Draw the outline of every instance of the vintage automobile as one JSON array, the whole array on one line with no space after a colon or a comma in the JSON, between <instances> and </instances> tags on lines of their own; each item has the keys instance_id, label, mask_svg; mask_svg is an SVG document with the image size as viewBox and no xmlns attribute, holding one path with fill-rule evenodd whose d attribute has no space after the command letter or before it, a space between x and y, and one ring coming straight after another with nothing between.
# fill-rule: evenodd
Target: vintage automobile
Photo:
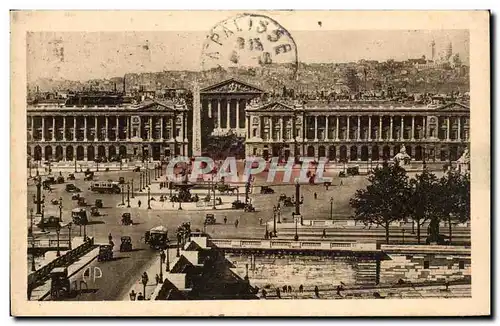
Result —
<instances>
[{"instance_id":1,"label":"vintage automobile","mask_svg":"<svg viewBox=\"0 0 500 326\"><path fill-rule=\"evenodd\" d=\"M291 198L290 197L286 197L284 201L283 199L283 203L285 207L290 207L294 206L294 204Z\"/></svg>"},{"instance_id":2,"label":"vintage automobile","mask_svg":"<svg viewBox=\"0 0 500 326\"><path fill-rule=\"evenodd\" d=\"M260 190L260 193L263 194L274 194L275 192L271 187L267 186L262 186Z\"/></svg>"},{"instance_id":3,"label":"vintage automobile","mask_svg":"<svg viewBox=\"0 0 500 326\"><path fill-rule=\"evenodd\" d=\"M83 197L79 197L78 200L77 204L79 205L77 206L87 206L87 203L85 198Z\"/></svg>"},{"instance_id":4,"label":"vintage automobile","mask_svg":"<svg viewBox=\"0 0 500 326\"><path fill-rule=\"evenodd\" d=\"M98 207L94 206L92 206L90 211L90 215L93 216L99 216L101 215L98 209Z\"/></svg>"},{"instance_id":5,"label":"vintage automobile","mask_svg":"<svg viewBox=\"0 0 500 326\"><path fill-rule=\"evenodd\" d=\"M205 220L204 223L206 225L212 225L216 224L216 219L214 215L215 214L206 214Z\"/></svg>"},{"instance_id":6,"label":"vintage automobile","mask_svg":"<svg viewBox=\"0 0 500 326\"><path fill-rule=\"evenodd\" d=\"M217 190L222 194L229 194L229 193L233 194L238 191L238 187L232 187L227 184L221 183L217 185Z\"/></svg>"},{"instance_id":7,"label":"vintage automobile","mask_svg":"<svg viewBox=\"0 0 500 326\"><path fill-rule=\"evenodd\" d=\"M65 180L63 176L61 174L59 177L58 175L56 182L57 180L57 184L61 184L65 182Z\"/></svg>"},{"instance_id":8,"label":"vintage automobile","mask_svg":"<svg viewBox=\"0 0 500 326\"><path fill-rule=\"evenodd\" d=\"M117 194L121 192L121 190L118 182L110 181L101 181L97 182L93 182L91 185L90 190L94 192L103 193L113 193Z\"/></svg>"},{"instance_id":9,"label":"vintage automobile","mask_svg":"<svg viewBox=\"0 0 500 326\"><path fill-rule=\"evenodd\" d=\"M45 183L49 185L54 184L56 184L56 180L54 176L47 176L45 180L44 181Z\"/></svg>"},{"instance_id":10,"label":"vintage automobile","mask_svg":"<svg viewBox=\"0 0 500 326\"><path fill-rule=\"evenodd\" d=\"M255 212L255 207L250 203L248 204L246 204L244 210L246 212Z\"/></svg>"},{"instance_id":11,"label":"vintage automobile","mask_svg":"<svg viewBox=\"0 0 500 326\"><path fill-rule=\"evenodd\" d=\"M119 182L118 180L119 184L125 184L125 178L123 177L119 177Z\"/></svg>"},{"instance_id":12,"label":"vintage automobile","mask_svg":"<svg viewBox=\"0 0 500 326\"><path fill-rule=\"evenodd\" d=\"M89 181L93 180L94 174L94 172L90 171L86 171L84 177L84 181Z\"/></svg>"},{"instance_id":13,"label":"vintage automobile","mask_svg":"<svg viewBox=\"0 0 500 326\"><path fill-rule=\"evenodd\" d=\"M351 167L347 168L347 174L352 176L359 175L359 167L355 166L357 167Z\"/></svg>"},{"instance_id":14,"label":"vintage automobile","mask_svg":"<svg viewBox=\"0 0 500 326\"><path fill-rule=\"evenodd\" d=\"M49 190L53 189L51 187L51 183L46 182L48 181L44 181L43 180L42 185L43 190Z\"/></svg>"},{"instance_id":15,"label":"vintage automobile","mask_svg":"<svg viewBox=\"0 0 500 326\"><path fill-rule=\"evenodd\" d=\"M75 225L84 225L88 224L88 219L86 210L83 208L76 208L72 210L72 220Z\"/></svg>"},{"instance_id":16,"label":"vintage automobile","mask_svg":"<svg viewBox=\"0 0 500 326\"><path fill-rule=\"evenodd\" d=\"M168 246L168 230L166 227L162 226L158 226L151 229L145 233L145 243L150 245L149 246L153 249L166 249Z\"/></svg>"},{"instance_id":17,"label":"vintage automobile","mask_svg":"<svg viewBox=\"0 0 500 326\"><path fill-rule=\"evenodd\" d=\"M98 208L103 208L103 203L101 199L96 199L95 202L95 206Z\"/></svg>"},{"instance_id":18,"label":"vintage automobile","mask_svg":"<svg viewBox=\"0 0 500 326\"><path fill-rule=\"evenodd\" d=\"M71 199L74 200L78 200L80 198L80 194L78 193L73 195L72 195Z\"/></svg>"},{"instance_id":19,"label":"vintage automobile","mask_svg":"<svg viewBox=\"0 0 500 326\"><path fill-rule=\"evenodd\" d=\"M43 229L46 228L55 228L60 227L60 220L59 218L54 216L50 216L46 217L44 216L37 224L38 227Z\"/></svg>"},{"instance_id":20,"label":"vintage automobile","mask_svg":"<svg viewBox=\"0 0 500 326\"><path fill-rule=\"evenodd\" d=\"M339 177L344 178L342 177L346 177L346 173L344 171L340 171L339 173Z\"/></svg>"},{"instance_id":21,"label":"vintage automobile","mask_svg":"<svg viewBox=\"0 0 500 326\"><path fill-rule=\"evenodd\" d=\"M236 200L232 202L232 208L235 209L244 209L245 207L245 203L239 200Z\"/></svg>"},{"instance_id":22,"label":"vintage automobile","mask_svg":"<svg viewBox=\"0 0 500 326\"><path fill-rule=\"evenodd\" d=\"M132 251L133 247L132 246L131 237L129 236L123 236L121 237L120 252L123 252Z\"/></svg>"},{"instance_id":23,"label":"vintage automobile","mask_svg":"<svg viewBox=\"0 0 500 326\"><path fill-rule=\"evenodd\" d=\"M124 225L133 225L133 221L130 213L123 213L121 219L121 224Z\"/></svg>"},{"instance_id":24,"label":"vintage automobile","mask_svg":"<svg viewBox=\"0 0 500 326\"><path fill-rule=\"evenodd\" d=\"M75 180L75 175L72 173L69 174L67 179L70 180Z\"/></svg>"},{"instance_id":25,"label":"vintage automobile","mask_svg":"<svg viewBox=\"0 0 500 326\"><path fill-rule=\"evenodd\" d=\"M50 294L52 299L64 298L69 296L71 290L70 285L70 280L69 280L67 267L57 267L52 269L50 273L51 284L50 285Z\"/></svg>"},{"instance_id":26,"label":"vintage automobile","mask_svg":"<svg viewBox=\"0 0 500 326\"><path fill-rule=\"evenodd\" d=\"M287 198L286 194L282 193L281 195L280 193L279 200L279 201L283 201L287 199L288 197Z\"/></svg>"},{"instance_id":27,"label":"vintage automobile","mask_svg":"<svg viewBox=\"0 0 500 326\"><path fill-rule=\"evenodd\" d=\"M332 184L330 181L325 181L324 184L325 187L329 187L333 185Z\"/></svg>"},{"instance_id":28,"label":"vintage automobile","mask_svg":"<svg viewBox=\"0 0 500 326\"><path fill-rule=\"evenodd\" d=\"M113 250L112 252L113 246L110 244L106 244L104 245L100 245L99 248L98 261L109 261L113 259Z\"/></svg>"},{"instance_id":29,"label":"vintage automobile","mask_svg":"<svg viewBox=\"0 0 500 326\"><path fill-rule=\"evenodd\" d=\"M73 193L81 192L81 190L73 184L66 184L65 189L66 192Z\"/></svg>"},{"instance_id":30,"label":"vintage automobile","mask_svg":"<svg viewBox=\"0 0 500 326\"><path fill-rule=\"evenodd\" d=\"M59 200L58 200L54 198L55 199L51 199L51 204L56 205L60 204L59 203Z\"/></svg>"},{"instance_id":31,"label":"vintage automobile","mask_svg":"<svg viewBox=\"0 0 500 326\"><path fill-rule=\"evenodd\" d=\"M139 167L135 167L133 170L133 172L140 172L141 168Z\"/></svg>"}]
</instances>

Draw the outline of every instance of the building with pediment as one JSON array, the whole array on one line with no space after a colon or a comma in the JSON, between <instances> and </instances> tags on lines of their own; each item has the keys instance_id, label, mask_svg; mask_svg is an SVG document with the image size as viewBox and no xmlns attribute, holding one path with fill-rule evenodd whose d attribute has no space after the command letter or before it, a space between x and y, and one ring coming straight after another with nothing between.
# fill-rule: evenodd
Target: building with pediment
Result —
<instances>
[{"instance_id":1,"label":"building with pediment","mask_svg":"<svg viewBox=\"0 0 500 326\"><path fill-rule=\"evenodd\" d=\"M28 105L27 112L27 127L28 153L35 161L46 160L88 161L101 160L117 160L121 158L128 158L138 160L158 160L175 155L188 155L188 145L190 136L188 132L188 109L185 103L177 102L146 101L136 105L128 103L116 103L112 105L103 105L101 96L99 104L87 101L81 105L74 101L67 101L63 103L39 103L35 105Z\"/></svg>"},{"instance_id":2,"label":"building with pediment","mask_svg":"<svg viewBox=\"0 0 500 326\"><path fill-rule=\"evenodd\" d=\"M249 122L245 142L245 154L265 157L278 156L286 158L290 156L325 157L332 161L342 162L357 161L379 161L392 158L399 153L403 146L414 161L457 161L469 144L470 117L469 107L455 102L439 106L414 106L397 103L380 102L376 103L350 101L331 103L310 101L305 104L270 101L265 103L256 103L246 108L246 115Z\"/></svg>"}]
</instances>

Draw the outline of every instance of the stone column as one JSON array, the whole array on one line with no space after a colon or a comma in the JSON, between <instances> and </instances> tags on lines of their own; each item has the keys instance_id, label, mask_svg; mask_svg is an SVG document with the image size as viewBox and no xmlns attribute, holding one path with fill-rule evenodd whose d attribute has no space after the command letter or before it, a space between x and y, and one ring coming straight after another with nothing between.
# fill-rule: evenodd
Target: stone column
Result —
<instances>
[{"instance_id":1,"label":"stone column","mask_svg":"<svg viewBox=\"0 0 500 326\"><path fill-rule=\"evenodd\" d=\"M66 141L66 118L67 117L63 116L63 141Z\"/></svg>"},{"instance_id":2,"label":"stone column","mask_svg":"<svg viewBox=\"0 0 500 326\"><path fill-rule=\"evenodd\" d=\"M28 117L30 118L30 123L31 121L30 128L30 140L33 141L34 139L34 117L32 116ZM63 118L64 120L64 117Z\"/></svg>"},{"instance_id":3,"label":"stone column","mask_svg":"<svg viewBox=\"0 0 500 326\"><path fill-rule=\"evenodd\" d=\"M450 119L451 118L447 117L447 141L450 141Z\"/></svg>"},{"instance_id":4,"label":"stone column","mask_svg":"<svg viewBox=\"0 0 500 326\"><path fill-rule=\"evenodd\" d=\"M379 128L378 133L379 133L378 137L380 141L381 140L383 139L382 135L383 125L383 116L378 116L379 120Z\"/></svg>"},{"instance_id":5,"label":"stone column","mask_svg":"<svg viewBox=\"0 0 500 326\"><path fill-rule=\"evenodd\" d=\"M262 117L260 116L258 116L258 123L257 136L258 138L262 138Z\"/></svg>"},{"instance_id":6,"label":"stone column","mask_svg":"<svg viewBox=\"0 0 500 326\"><path fill-rule=\"evenodd\" d=\"M88 130L87 123L87 118L85 115L84 120L84 141L87 141L88 139L88 132L87 128ZM86 155L85 156L86 158Z\"/></svg>"},{"instance_id":7,"label":"stone column","mask_svg":"<svg viewBox=\"0 0 500 326\"><path fill-rule=\"evenodd\" d=\"M148 118L149 130L148 135L148 139L151 141L153 138L153 131L152 116L149 116Z\"/></svg>"},{"instance_id":8,"label":"stone column","mask_svg":"<svg viewBox=\"0 0 500 326\"><path fill-rule=\"evenodd\" d=\"M217 101L217 129L221 130L221 102L219 98Z\"/></svg>"},{"instance_id":9,"label":"stone column","mask_svg":"<svg viewBox=\"0 0 500 326\"><path fill-rule=\"evenodd\" d=\"M164 119L162 115L161 120L160 125L161 123L160 130L160 139L163 140L164 138Z\"/></svg>"},{"instance_id":10,"label":"stone column","mask_svg":"<svg viewBox=\"0 0 500 326\"><path fill-rule=\"evenodd\" d=\"M393 116L391 116L390 119L390 140L393 140Z\"/></svg>"},{"instance_id":11,"label":"stone column","mask_svg":"<svg viewBox=\"0 0 500 326\"><path fill-rule=\"evenodd\" d=\"M338 142L339 138L339 118L337 115L336 120L336 131L335 140L337 140Z\"/></svg>"},{"instance_id":12,"label":"stone column","mask_svg":"<svg viewBox=\"0 0 500 326\"><path fill-rule=\"evenodd\" d=\"M412 120L411 133L411 140L415 140L415 132L414 134L415 128L415 116L412 116Z\"/></svg>"},{"instance_id":13,"label":"stone column","mask_svg":"<svg viewBox=\"0 0 500 326\"><path fill-rule=\"evenodd\" d=\"M329 115L325 116L325 135L324 140L328 140L329 138L329 116L327 116Z\"/></svg>"},{"instance_id":14,"label":"stone column","mask_svg":"<svg viewBox=\"0 0 500 326\"><path fill-rule=\"evenodd\" d=\"M98 128L98 118L96 115L94 118L94 132L95 136L94 137L94 141L99 140L100 129L99 131Z\"/></svg>"},{"instance_id":15,"label":"stone column","mask_svg":"<svg viewBox=\"0 0 500 326\"><path fill-rule=\"evenodd\" d=\"M402 116L401 119L401 126L400 139L403 140L404 138L404 116Z\"/></svg>"},{"instance_id":16,"label":"stone column","mask_svg":"<svg viewBox=\"0 0 500 326\"><path fill-rule=\"evenodd\" d=\"M108 118L106 115L105 120L105 141L109 141L109 136L108 132L109 124Z\"/></svg>"},{"instance_id":17,"label":"stone column","mask_svg":"<svg viewBox=\"0 0 500 326\"><path fill-rule=\"evenodd\" d=\"M239 104L240 100L238 99L236 99L236 129L238 130L240 128L239 121Z\"/></svg>"},{"instance_id":18,"label":"stone column","mask_svg":"<svg viewBox=\"0 0 500 326\"><path fill-rule=\"evenodd\" d=\"M314 141L318 141L318 117L317 115L313 116L315 117L315 124L314 137Z\"/></svg>"},{"instance_id":19,"label":"stone column","mask_svg":"<svg viewBox=\"0 0 500 326\"><path fill-rule=\"evenodd\" d=\"M284 134L284 130L283 129L284 125L283 121L283 117L281 117L279 118L280 128L280 141L283 141L284 137L283 138Z\"/></svg>"},{"instance_id":20,"label":"stone column","mask_svg":"<svg viewBox=\"0 0 500 326\"><path fill-rule=\"evenodd\" d=\"M44 141L45 141L45 117L43 116L41 116L41 121L42 135L41 140Z\"/></svg>"},{"instance_id":21,"label":"stone column","mask_svg":"<svg viewBox=\"0 0 500 326\"><path fill-rule=\"evenodd\" d=\"M368 140L371 140L372 138L372 116L370 116L372 115L368 116L368 123L369 121L368 128Z\"/></svg>"},{"instance_id":22,"label":"stone column","mask_svg":"<svg viewBox=\"0 0 500 326\"><path fill-rule=\"evenodd\" d=\"M250 121L250 117L248 116L246 116L246 134L247 139L252 138L253 138L251 131Z\"/></svg>"},{"instance_id":23,"label":"stone column","mask_svg":"<svg viewBox=\"0 0 500 326\"><path fill-rule=\"evenodd\" d=\"M459 115L458 120L458 139L460 142L462 138L461 137L461 118Z\"/></svg>"},{"instance_id":24,"label":"stone column","mask_svg":"<svg viewBox=\"0 0 500 326\"><path fill-rule=\"evenodd\" d=\"M129 140L130 140L131 136L130 138L130 121L131 117L130 116L126 116L126 139Z\"/></svg>"},{"instance_id":25,"label":"stone column","mask_svg":"<svg viewBox=\"0 0 500 326\"><path fill-rule=\"evenodd\" d=\"M117 114L116 118L115 131L115 141L116 141L120 140L119 135L119 117Z\"/></svg>"},{"instance_id":26,"label":"stone column","mask_svg":"<svg viewBox=\"0 0 500 326\"><path fill-rule=\"evenodd\" d=\"M274 139L274 135L273 128L274 130L273 121L273 117L271 117L273 116L269 117L269 122L270 136L269 138L272 142Z\"/></svg>"},{"instance_id":27,"label":"stone column","mask_svg":"<svg viewBox=\"0 0 500 326\"><path fill-rule=\"evenodd\" d=\"M77 139L77 120L76 116L74 116L73 133L73 141L76 141Z\"/></svg>"},{"instance_id":28,"label":"stone column","mask_svg":"<svg viewBox=\"0 0 500 326\"><path fill-rule=\"evenodd\" d=\"M422 117L423 134L423 137L421 138L425 139L427 138L427 134L426 121L426 117Z\"/></svg>"},{"instance_id":29,"label":"stone column","mask_svg":"<svg viewBox=\"0 0 500 326\"><path fill-rule=\"evenodd\" d=\"M229 130L231 129L230 122L230 107L231 99L227 99L227 113L226 111L227 116L226 118L227 122L226 129Z\"/></svg>"},{"instance_id":30,"label":"stone column","mask_svg":"<svg viewBox=\"0 0 500 326\"><path fill-rule=\"evenodd\" d=\"M358 116L357 133L357 138L358 142L360 140L361 128L361 116Z\"/></svg>"},{"instance_id":31,"label":"stone column","mask_svg":"<svg viewBox=\"0 0 500 326\"><path fill-rule=\"evenodd\" d=\"M52 116L52 141L55 141L56 123L55 120L55 116Z\"/></svg>"},{"instance_id":32,"label":"stone column","mask_svg":"<svg viewBox=\"0 0 500 326\"><path fill-rule=\"evenodd\" d=\"M212 118L212 110L211 99L209 99L208 102L208 117L211 118Z\"/></svg>"},{"instance_id":33,"label":"stone column","mask_svg":"<svg viewBox=\"0 0 500 326\"><path fill-rule=\"evenodd\" d=\"M346 140L349 140L350 138L350 116L347 116L347 131Z\"/></svg>"}]
</instances>

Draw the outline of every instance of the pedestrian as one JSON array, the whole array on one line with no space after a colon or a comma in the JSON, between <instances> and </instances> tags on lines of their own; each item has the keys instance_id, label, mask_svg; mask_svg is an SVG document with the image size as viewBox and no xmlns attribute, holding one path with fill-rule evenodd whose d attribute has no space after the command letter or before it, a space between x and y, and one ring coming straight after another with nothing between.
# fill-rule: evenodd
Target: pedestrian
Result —
<instances>
[{"instance_id":1,"label":"pedestrian","mask_svg":"<svg viewBox=\"0 0 500 326\"><path fill-rule=\"evenodd\" d=\"M140 301L144 300L144 295L143 297L142 292L139 292L138 297L137 295L137 300Z\"/></svg>"},{"instance_id":2,"label":"pedestrian","mask_svg":"<svg viewBox=\"0 0 500 326\"><path fill-rule=\"evenodd\" d=\"M326 191L328 191L329 187L329 185L327 184L325 184Z\"/></svg>"},{"instance_id":3,"label":"pedestrian","mask_svg":"<svg viewBox=\"0 0 500 326\"><path fill-rule=\"evenodd\" d=\"M267 291L264 289L262 289L262 296L265 300L266 299Z\"/></svg>"},{"instance_id":4,"label":"pedestrian","mask_svg":"<svg viewBox=\"0 0 500 326\"><path fill-rule=\"evenodd\" d=\"M318 193L314 192L314 197L315 201L317 198L317 194Z\"/></svg>"},{"instance_id":5,"label":"pedestrian","mask_svg":"<svg viewBox=\"0 0 500 326\"><path fill-rule=\"evenodd\" d=\"M314 291L316 297L319 298L319 290L318 286L315 286Z\"/></svg>"},{"instance_id":6,"label":"pedestrian","mask_svg":"<svg viewBox=\"0 0 500 326\"><path fill-rule=\"evenodd\" d=\"M237 228L239 223L239 221L237 218L235 221L235 228Z\"/></svg>"},{"instance_id":7,"label":"pedestrian","mask_svg":"<svg viewBox=\"0 0 500 326\"><path fill-rule=\"evenodd\" d=\"M287 292L287 287L285 284L282 289L284 294L285 293Z\"/></svg>"},{"instance_id":8,"label":"pedestrian","mask_svg":"<svg viewBox=\"0 0 500 326\"><path fill-rule=\"evenodd\" d=\"M299 292L302 293L303 293L303 287L302 283L299 287Z\"/></svg>"},{"instance_id":9,"label":"pedestrian","mask_svg":"<svg viewBox=\"0 0 500 326\"><path fill-rule=\"evenodd\" d=\"M224 216L224 224L226 224L228 219L227 220L227 216Z\"/></svg>"},{"instance_id":10,"label":"pedestrian","mask_svg":"<svg viewBox=\"0 0 500 326\"><path fill-rule=\"evenodd\" d=\"M108 239L110 243L112 240L112 236L110 232L108 235Z\"/></svg>"},{"instance_id":11,"label":"pedestrian","mask_svg":"<svg viewBox=\"0 0 500 326\"><path fill-rule=\"evenodd\" d=\"M145 281L146 285L147 283L149 280L149 279L148 275L145 271L142 276L142 277Z\"/></svg>"},{"instance_id":12,"label":"pedestrian","mask_svg":"<svg viewBox=\"0 0 500 326\"><path fill-rule=\"evenodd\" d=\"M444 290L449 291L449 284L448 279L445 283L445 284L446 289Z\"/></svg>"},{"instance_id":13,"label":"pedestrian","mask_svg":"<svg viewBox=\"0 0 500 326\"><path fill-rule=\"evenodd\" d=\"M157 286L160 282L160 278L158 274L156 274L155 278L156 282L156 284Z\"/></svg>"},{"instance_id":14,"label":"pedestrian","mask_svg":"<svg viewBox=\"0 0 500 326\"><path fill-rule=\"evenodd\" d=\"M137 295L133 289L129 294L131 301L135 301Z\"/></svg>"},{"instance_id":15,"label":"pedestrian","mask_svg":"<svg viewBox=\"0 0 500 326\"><path fill-rule=\"evenodd\" d=\"M290 293L292 292L292 288L289 284L288 287L287 292Z\"/></svg>"},{"instance_id":16,"label":"pedestrian","mask_svg":"<svg viewBox=\"0 0 500 326\"><path fill-rule=\"evenodd\" d=\"M141 206L141 202L142 201L138 200L138 205L139 209Z\"/></svg>"},{"instance_id":17,"label":"pedestrian","mask_svg":"<svg viewBox=\"0 0 500 326\"><path fill-rule=\"evenodd\" d=\"M51 193L52 193L52 189L49 185L48 192Z\"/></svg>"},{"instance_id":18,"label":"pedestrian","mask_svg":"<svg viewBox=\"0 0 500 326\"><path fill-rule=\"evenodd\" d=\"M322 236L322 238L326 238L326 229L323 229Z\"/></svg>"},{"instance_id":19,"label":"pedestrian","mask_svg":"<svg viewBox=\"0 0 500 326\"><path fill-rule=\"evenodd\" d=\"M340 186L344 185L343 184L343 180L341 178Z\"/></svg>"},{"instance_id":20,"label":"pedestrian","mask_svg":"<svg viewBox=\"0 0 500 326\"><path fill-rule=\"evenodd\" d=\"M281 299L281 293L279 288L276 288L276 294L279 299Z\"/></svg>"},{"instance_id":21,"label":"pedestrian","mask_svg":"<svg viewBox=\"0 0 500 326\"><path fill-rule=\"evenodd\" d=\"M262 218L259 218L259 225L262 225Z\"/></svg>"}]
</instances>

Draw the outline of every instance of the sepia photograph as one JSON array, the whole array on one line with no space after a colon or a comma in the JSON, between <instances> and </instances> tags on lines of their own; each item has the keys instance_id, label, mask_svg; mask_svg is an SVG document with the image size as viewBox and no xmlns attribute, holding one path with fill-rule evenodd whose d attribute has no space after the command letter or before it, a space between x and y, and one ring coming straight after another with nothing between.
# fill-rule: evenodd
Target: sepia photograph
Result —
<instances>
[{"instance_id":1,"label":"sepia photograph","mask_svg":"<svg viewBox=\"0 0 500 326\"><path fill-rule=\"evenodd\" d=\"M60 12L12 11L12 97L11 180L17 180L11 186L11 295L13 315L212 316L296 316L319 315L356 316L400 316L489 315L490 265L489 12L376 12L292 11Z\"/></svg>"}]
</instances>

